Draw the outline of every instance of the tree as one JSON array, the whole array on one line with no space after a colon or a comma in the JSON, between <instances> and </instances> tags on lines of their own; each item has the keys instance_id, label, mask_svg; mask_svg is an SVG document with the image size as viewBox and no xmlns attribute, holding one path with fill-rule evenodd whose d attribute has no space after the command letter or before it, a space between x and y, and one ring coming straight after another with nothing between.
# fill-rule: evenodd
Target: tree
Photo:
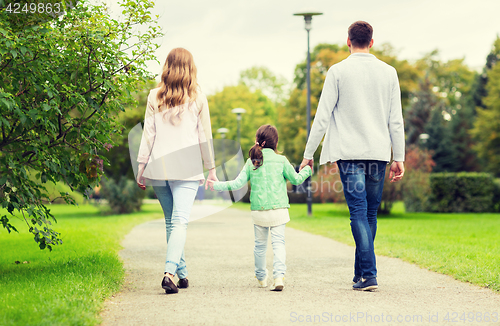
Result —
<instances>
[{"instance_id":1,"label":"tree","mask_svg":"<svg viewBox=\"0 0 500 326\"><path fill-rule=\"evenodd\" d=\"M486 163L486 169L498 176L500 175L500 65L497 61L487 73L488 80L486 86L487 95L483 100L485 108L477 107L477 118L474 124L474 128L470 131L477 141L475 148L478 154ZM500 39L497 38L494 45L495 47L494 51L500 52ZM500 54L498 54L496 59L500 60Z\"/></svg>"},{"instance_id":2,"label":"tree","mask_svg":"<svg viewBox=\"0 0 500 326\"><path fill-rule=\"evenodd\" d=\"M287 96L285 88L287 81L284 77L275 75L268 68L261 66L260 67L256 66L243 71L240 74L240 78L239 83L247 86L251 92L255 92L259 90L267 97L273 101L277 105L281 105L285 101L285 97Z\"/></svg>"},{"instance_id":3,"label":"tree","mask_svg":"<svg viewBox=\"0 0 500 326\"><path fill-rule=\"evenodd\" d=\"M0 176L0 203L10 213L1 217L2 224L7 231L16 230L10 221L18 211L40 248L51 250L53 245L62 243L59 233L52 228L51 222L56 220L44 203L47 198L44 184L48 181L56 182L62 181L72 188L84 193L99 181L102 172L103 158L102 154L114 141L114 134L119 132L121 126L115 121L116 113L134 101L131 93L141 81L152 78L146 70L145 61L154 59L155 45L152 40L161 35L159 28L153 20L150 11L154 4L149 0L127 1L121 2L122 16L119 20L111 18L104 4L82 0L73 9L54 19L43 16L16 16L5 11L7 5L2 2L0 10ZM74 203L69 194L60 193L67 203Z\"/></svg>"},{"instance_id":4,"label":"tree","mask_svg":"<svg viewBox=\"0 0 500 326\"><path fill-rule=\"evenodd\" d=\"M237 124L236 115L230 111L235 108L244 108L247 112L242 115L241 126L241 146L244 157L248 157L248 151L254 144L256 131L262 125L276 123L276 109L274 103L258 89L253 92L245 84L241 83L239 85L233 86L227 86L221 91L207 97L209 105L213 133L215 139L221 138L221 135L216 133L217 129L222 128L230 129L225 138L237 141ZM280 142L283 139L280 131Z\"/></svg>"}]
</instances>

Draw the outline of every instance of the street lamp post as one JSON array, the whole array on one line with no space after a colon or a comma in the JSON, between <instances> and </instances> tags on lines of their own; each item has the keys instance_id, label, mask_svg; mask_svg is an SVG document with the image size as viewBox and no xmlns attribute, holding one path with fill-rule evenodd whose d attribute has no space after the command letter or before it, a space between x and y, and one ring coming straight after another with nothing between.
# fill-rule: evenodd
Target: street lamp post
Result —
<instances>
[{"instance_id":1,"label":"street lamp post","mask_svg":"<svg viewBox=\"0 0 500 326\"><path fill-rule=\"evenodd\" d=\"M233 108L231 112L237 115L237 140L241 147L241 142L240 144L241 138L240 130L241 118L242 118L241 115L247 112L246 111L246 110L242 108Z\"/></svg>"},{"instance_id":2,"label":"street lamp post","mask_svg":"<svg viewBox=\"0 0 500 326\"><path fill-rule=\"evenodd\" d=\"M220 128L216 131L221 135L222 141L222 155L221 166L225 180L227 181L229 180L228 177L225 167L224 163L225 159L225 140L226 134L230 131L226 128ZM233 203L235 202L234 197L232 191L229 191L230 198Z\"/></svg>"},{"instance_id":3,"label":"street lamp post","mask_svg":"<svg viewBox=\"0 0 500 326\"><path fill-rule=\"evenodd\" d=\"M316 10L309 9L307 10L303 10L294 14L296 16L303 16L305 23L305 28L307 32L307 73L306 77L307 81L307 140L309 137L311 125L311 105L310 98L311 94L310 85L310 42L309 33L311 29L312 16L318 15L322 15L323 13ZM308 215L311 216L312 214L312 205L311 182L311 177L308 177L307 182L307 195Z\"/></svg>"}]
</instances>

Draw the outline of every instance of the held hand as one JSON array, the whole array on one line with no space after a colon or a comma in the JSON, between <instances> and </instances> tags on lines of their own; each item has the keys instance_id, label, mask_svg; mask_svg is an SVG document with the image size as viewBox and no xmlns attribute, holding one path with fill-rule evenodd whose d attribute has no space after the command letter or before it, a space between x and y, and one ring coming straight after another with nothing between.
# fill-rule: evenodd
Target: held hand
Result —
<instances>
[{"instance_id":1,"label":"held hand","mask_svg":"<svg viewBox=\"0 0 500 326\"><path fill-rule=\"evenodd\" d=\"M311 168L312 173L314 172L313 170L313 166L314 160L312 159L309 160L304 158L299 168L299 173L305 166L309 165Z\"/></svg>"},{"instance_id":2,"label":"held hand","mask_svg":"<svg viewBox=\"0 0 500 326\"><path fill-rule=\"evenodd\" d=\"M396 182L402 179L404 175L405 168L404 167L404 163L402 162L397 162L395 161L391 164L389 176L390 182Z\"/></svg>"},{"instance_id":3,"label":"held hand","mask_svg":"<svg viewBox=\"0 0 500 326\"><path fill-rule=\"evenodd\" d=\"M207 190L209 186L211 190L215 190L213 189L213 185L214 183L219 181L216 175L216 169L214 168L212 169L210 169L209 172L207 179L207 181L205 185L205 190Z\"/></svg>"}]
</instances>

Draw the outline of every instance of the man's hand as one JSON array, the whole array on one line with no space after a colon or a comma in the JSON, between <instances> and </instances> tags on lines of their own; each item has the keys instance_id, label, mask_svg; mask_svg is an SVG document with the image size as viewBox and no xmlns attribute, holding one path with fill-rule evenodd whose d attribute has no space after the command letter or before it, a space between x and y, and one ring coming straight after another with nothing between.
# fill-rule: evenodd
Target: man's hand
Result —
<instances>
[{"instance_id":1,"label":"man's hand","mask_svg":"<svg viewBox=\"0 0 500 326\"><path fill-rule=\"evenodd\" d=\"M313 163L314 163L313 159L311 159L309 160L304 158L299 168L299 173L305 166L309 165L311 167L312 173L314 172L313 169Z\"/></svg>"},{"instance_id":2,"label":"man's hand","mask_svg":"<svg viewBox=\"0 0 500 326\"><path fill-rule=\"evenodd\" d=\"M212 169L210 169L209 172L205 186L205 190L207 190L209 186L211 190L214 190L213 185L214 183L219 181L216 175L216 169L214 168Z\"/></svg>"},{"instance_id":3,"label":"man's hand","mask_svg":"<svg viewBox=\"0 0 500 326\"><path fill-rule=\"evenodd\" d=\"M145 164L141 163L138 168L138 172L136 180L137 184L141 190L146 190L145 179L143 176L144 171L145 167Z\"/></svg>"},{"instance_id":4,"label":"man's hand","mask_svg":"<svg viewBox=\"0 0 500 326\"><path fill-rule=\"evenodd\" d=\"M404 166L404 162L398 162L394 161L391 166L390 168L390 172L389 176L390 182L396 182L402 179L404 174L405 169Z\"/></svg>"}]
</instances>

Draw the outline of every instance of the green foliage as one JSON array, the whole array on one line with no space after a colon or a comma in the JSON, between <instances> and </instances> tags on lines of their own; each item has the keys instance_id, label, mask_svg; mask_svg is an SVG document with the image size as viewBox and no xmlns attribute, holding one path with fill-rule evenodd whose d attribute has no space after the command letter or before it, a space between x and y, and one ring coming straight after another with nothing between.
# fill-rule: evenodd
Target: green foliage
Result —
<instances>
[{"instance_id":1,"label":"green foliage","mask_svg":"<svg viewBox=\"0 0 500 326\"><path fill-rule=\"evenodd\" d=\"M227 86L221 91L207 97L209 105L212 127L212 131L215 139L220 139L221 135L216 132L220 128L225 128L230 129L225 138L237 141L237 122L236 115L230 111L235 108L244 108L247 112L242 114L241 125L241 147L245 158L248 157L248 151L254 144L256 131L261 125L270 124L275 125L276 121L276 108L273 102L258 89L253 92L244 84L240 84L236 86ZM280 143L283 138L280 129L279 131Z\"/></svg>"},{"instance_id":2,"label":"green foliage","mask_svg":"<svg viewBox=\"0 0 500 326\"><path fill-rule=\"evenodd\" d=\"M2 304L0 311L0 324L7 326L30 325L44 326L61 325L100 325L100 314L105 300L121 289L124 275L123 264L117 252L123 248L119 244L123 238L134 226L147 221L164 217L160 205L144 205L143 212L126 215L105 216L99 215L99 208L89 205L72 206L68 205L52 205L51 211L58 220L58 229L64 237L64 245L51 252L38 250L29 240L33 237L22 225L22 221L15 219L12 223L19 228L19 233L9 235L5 232L0 233L0 285L0 300Z\"/></svg>"},{"instance_id":3,"label":"green foliage","mask_svg":"<svg viewBox=\"0 0 500 326\"><path fill-rule=\"evenodd\" d=\"M127 104L133 101L131 93L142 81L151 78L146 69L146 61L155 59L153 54L157 46L152 40L161 35L157 26L150 13L153 3L149 0L125 1L120 4L123 11L120 20L113 19L108 12L105 4L83 0L76 7L57 19L46 21L27 21L25 16L14 17L0 10L0 203L9 213L1 217L5 229L14 230L11 219L15 211L19 211L41 249L62 243L60 234L52 228L51 222L56 220L42 201L48 200L44 186L49 181L54 183L63 182L72 189L84 193L99 181L102 171L103 159L101 152L114 142L114 134L119 133L120 127L113 117ZM60 196L68 203L73 204L74 200L68 194L61 192ZM30 171L36 171L36 181L29 178Z\"/></svg>"},{"instance_id":4,"label":"green foliage","mask_svg":"<svg viewBox=\"0 0 500 326\"><path fill-rule=\"evenodd\" d=\"M486 169L498 176L500 175L500 65L497 61L487 73L488 79L486 86L488 94L483 100L485 108L477 108L477 118L474 124L474 128L470 131L477 141L475 148L480 158L482 158L486 164ZM498 52L497 57L500 61L500 38L497 38L494 45L495 49L494 51Z\"/></svg>"},{"instance_id":5,"label":"green foliage","mask_svg":"<svg viewBox=\"0 0 500 326\"><path fill-rule=\"evenodd\" d=\"M466 172L459 173L437 173L431 174L430 179L431 196L429 197L431 211L438 212L489 212L493 211L493 200L495 188L494 180L491 174L486 173Z\"/></svg>"},{"instance_id":6,"label":"green foliage","mask_svg":"<svg viewBox=\"0 0 500 326\"><path fill-rule=\"evenodd\" d=\"M108 178L107 180L102 180L102 188L101 193L103 198L107 200L113 214L128 214L140 210L142 204L142 200L145 196L146 192L140 189L137 185L136 181L125 176L123 176L117 181L112 178Z\"/></svg>"},{"instance_id":7,"label":"green foliage","mask_svg":"<svg viewBox=\"0 0 500 326\"><path fill-rule=\"evenodd\" d=\"M431 194L430 182L429 177L432 170L435 164L429 151L420 149L417 145L410 145L406 152L405 173L402 183L402 194L405 207L407 212L421 212L429 210L429 198Z\"/></svg>"},{"instance_id":8,"label":"green foliage","mask_svg":"<svg viewBox=\"0 0 500 326\"><path fill-rule=\"evenodd\" d=\"M267 97L273 101L277 105L282 104L285 100L286 93L284 88L287 83L286 79L283 77L274 75L267 67L252 67L241 72L239 83L247 86L251 92L255 92L259 90Z\"/></svg>"}]
</instances>

